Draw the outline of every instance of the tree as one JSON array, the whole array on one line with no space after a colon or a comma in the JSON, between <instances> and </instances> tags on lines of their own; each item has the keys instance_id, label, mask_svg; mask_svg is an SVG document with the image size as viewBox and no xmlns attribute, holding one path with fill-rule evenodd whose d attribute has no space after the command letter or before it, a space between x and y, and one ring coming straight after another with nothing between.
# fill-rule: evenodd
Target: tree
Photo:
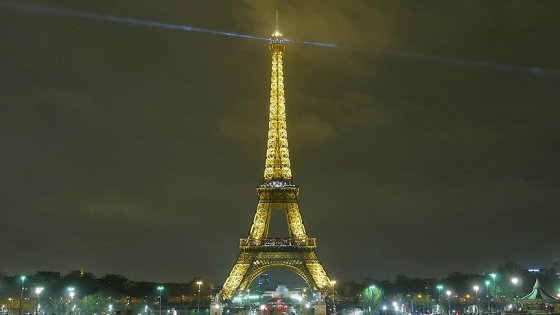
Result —
<instances>
[{"instance_id":1,"label":"tree","mask_svg":"<svg viewBox=\"0 0 560 315\"><path fill-rule=\"evenodd\" d=\"M512 284L511 279L515 277L520 277L525 273L523 269L516 263L509 262L505 264L498 267L498 272L500 276L496 284L496 288L498 297L498 304L503 306L510 303L514 304L516 299L515 298L516 292L518 288Z\"/></svg>"},{"instance_id":2,"label":"tree","mask_svg":"<svg viewBox=\"0 0 560 315\"><path fill-rule=\"evenodd\" d=\"M48 307L48 312L52 314L66 314L68 311L68 305L64 303L62 299L51 299L50 302L47 307Z\"/></svg>"},{"instance_id":3,"label":"tree","mask_svg":"<svg viewBox=\"0 0 560 315\"><path fill-rule=\"evenodd\" d=\"M75 270L62 277L61 282L62 283L58 285L58 289L61 290L61 294L65 295L68 287L74 287L79 295L82 296L93 294L96 290L96 279L94 274L90 273L84 273L80 270Z\"/></svg>"},{"instance_id":4,"label":"tree","mask_svg":"<svg viewBox=\"0 0 560 315\"><path fill-rule=\"evenodd\" d=\"M97 280L100 290L103 290L111 296L130 295L129 289L129 280L125 277L121 275L112 274L108 274Z\"/></svg>"},{"instance_id":5,"label":"tree","mask_svg":"<svg viewBox=\"0 0 560 315\"><path fill-rule=\"evenodd\" d=\"M378 309L382 302L383 298L384 291L380 288L373 286L366 287L362 292L361 295L360 305L366 310L372 312Z\"/></svg>"},{"instance_id":6,"label":"tree","mask_svg":"<svg viewBox=\"0 0 560 315\"><path fill-rule=\"evenodd\" d=\"M78 306L82 314L89 315L97 314L101 314L106 311L108 307L107 303L108 299L102 294L96 293L96 294L83 297Z\"/></svg>"}]
</instances>

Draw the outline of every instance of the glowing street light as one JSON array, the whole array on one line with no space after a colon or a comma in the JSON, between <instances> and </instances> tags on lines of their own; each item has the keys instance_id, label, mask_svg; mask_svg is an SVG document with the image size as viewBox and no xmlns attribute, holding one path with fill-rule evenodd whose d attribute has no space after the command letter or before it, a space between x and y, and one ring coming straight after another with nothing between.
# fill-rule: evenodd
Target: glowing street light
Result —
<instances>
[{"instance_id":1,"label":"glowing street light","mask_svg":"<svg viewBox=\"0 0 560 315\"><path fill-rule=\"evenodd\" d=\"M21 291L19 303L19 315L23 314L22 313L22 302L23 298L24 282L26 278L26 276L21 276L20 278L22 283L21 287Z\"/></svg>"},{"instance_id":2,"label":"glowing street light","mask_svg":"<svg viewBox=\"0 0 560 315\"><path fill-rule=\"evenodd\" d=\"M35 288L35 293L37 294L36 311L35 313L38 314L39 307L39 303L40 299L39 301L40 293L45 289L42 287L39 287Z\"/></svg>"},{"instance_id":3,"label":"glowing street light","mask_svg":"<svg viewBox=\"0 0 560 315\"><path fill-rule=\"evenodd\" d=\"M441 290L443 289L443 285L437 285L436 287L438 290L438 311L439 311L441 296Z\"/></svg>"},{"instance_id":4,"label":"glowing street light","mask_svg":"<svg viewBox=\"0 0 560 315\"><path fill-rule=\"evenodd\" d=\"M337 281L334 280L330 281L330 283L333 287L333 315L336 315L336 306L335 302L336 290L335 288L336 282Z\"/></svg>"},{"instance_id":5,"label":"glowing street light","mask_svg":"<svg viewBox=\"0 0 560 315\"><path fill-rule=\"evenodd\" d=\"M517 289L517 285L519 281L519 279L517 278L512 278L511 281L513 283L514 287L514 298L515 302L516 312L519 310L517 301L517 297L516 293Z\"/></svg>"},{"instance_id":6,"label":"glowing street light","mask_svg":"<svg viewBox=\"0 0 560 315\"><path fill-rule=\"evenodd\" d=\"M157 289L159 292L159 315L163 314L162 313L162 292L164 288L163 286L158 286Z\"/></svg>"},{"instance_id":7,"label":"glowing street light","mask_svg":"<svg viewBox=\"0 0 560 315\"><path fill-rule=\"evenodd\" d=\"M497 293L496 280L497 274L495 273L491 273L490 276L491 276L493 280L494 296L494 305L497 312L498 306L498 298Z\"/></svg>"},{"instance_id":8,"label":"glowing street light","mask_svg":"<svg viewBox=\"0 0 560 315\"><path fill-rule=\"evenodd\" d=\"M370 314L374 313L373 312L373 305L374 301L373 294L375 288L376 290L376 286L374 285L370 285L368 288L370 292L370 297L371 307L370 305L369 310Z\"/></svg>"},{"instance_id":9,"label":"glowing street light","mask_svg":"<svg viewBox=\"0 0 560 315\"><path fill-rule=\"evenodd\" d=\"M493 273L491 273L490 276L491 276L493 280L494 296L494 303L496 304L497 302L496 281L497 274Z\"/></svg>"},{"instance_id":10,"label":"glowing street light","mask_svg":"<svg viewBox=\"0 0 560 315\"><path fill-rule=\"evenodd\" d=\"M479 287L480 286L476 285L472 288L475 290L475 301L476 311L477 315L479 313L478 306L478 293Z\"/></svg>"},{"instance_id":11,"label":"glowing street light","mask_svg":"<svg viewBox=\"0 0 560 315\"><path fill-rule=\"evenodd\" d=\"M201 286L203 282L201 281L197 281L196 283L198 286L198 302L197 311L197 315L199 315L200 311L200 298L201 290Z\"/></svg>"},{"instance_id":12,"label":"glowing street light","mask_svg":"<svg viewBox=\"0 0 560 315\"><path fill-rule=\"evenodd\" d=\"M448 314L451 314L450 301L451 291L449 290L447 290L446 293L448 301Z\"/></svg>"},{"instance_id":13,"label":"glowing street light","mask_svg":"<svg viewBox=\"0 0 560 315\"><path fill-rule=\"evenodd\" d=\"M489 285L490 281L486 280L485 282L487 290L486 292L487 294L487 311L490 312L490 300L489 289Z\"/></svg>"},{"instance_id":14,"label":"glowing street light","mask_svg":"<svg viewBox=\"0 0 560 315\"><path fill-rule=\"evenodd\" d=\"M68 307L68 313L71 314L71 307L72 301L75 295L75 292L73 287L72 287L67 288L67 289L70 299Z\"/></svg>"}]
</instances>

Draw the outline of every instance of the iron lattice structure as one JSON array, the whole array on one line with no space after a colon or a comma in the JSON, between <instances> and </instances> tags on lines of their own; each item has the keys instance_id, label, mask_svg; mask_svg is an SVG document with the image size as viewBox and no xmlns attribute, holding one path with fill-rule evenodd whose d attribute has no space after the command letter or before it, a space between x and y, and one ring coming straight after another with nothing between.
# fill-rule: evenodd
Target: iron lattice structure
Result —
<instances>
[{"instance_id":1,"label":"iron lattice structure","mask_svg":"<svg viewBox=\"0 0 560 315\"><path fill-rule=\"evenodd\" d=\"M282 268L290 270L303 278L312 289L318 290L325 295L331 295L335 292L333 286L316 254L316 239L308 237L301 217L297 199L299 188L293 184L290 164L287 133L282 60L285 49L283 36L277 29L271 38L269 49L271 53L272 65L269 124L265 167L263 182L257 189L259 199L256 212L248 238L240 240L240 248L241 252L222 288L220 295L223 299L230 299L237 291L245 291L254 279L260 274L274 268ZM271 211L284 211L287 219L289 238L268 238L271 215Z\"/></svg>"}]
</instances>

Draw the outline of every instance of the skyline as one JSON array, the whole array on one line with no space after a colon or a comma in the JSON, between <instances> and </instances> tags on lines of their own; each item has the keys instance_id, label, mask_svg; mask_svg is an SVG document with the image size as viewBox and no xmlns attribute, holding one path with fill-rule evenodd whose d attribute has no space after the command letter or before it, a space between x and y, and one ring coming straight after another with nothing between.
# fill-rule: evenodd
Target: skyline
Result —
<instances>
[{"instance_id":1,"label":"skyline","mask_svg":"<svg viewBox=\"0 0 560 315\"><path fill-rule=\"evenodd\" d=\"M444 288L450 289L457 293L469 293L474 286L489 285L495 286L507 289L514 286L522 290L530 291L537 281L546 287L553 288L558 285L558 266L551 269L524 269L520 266L509 263L495 268L499 272L480 274L469 274L457 271L441 278L416 278L405 275L399 274L393 279L362 279L358 281L343 279L336 279L339 288L346 286L353 288L361 286L367 287L373 285L391 290L404 287L415 287L419 290L435 291ZM8 291L12 290L19 291L20 287L18 282L22 281L28 287L36 287L45 288L44 283L51 283L50 287L54 290L60 289L66 292L67 288L74 288L84 286L85 292L81 292L86 295L91 293L95 289L97 281L106 284L111 284L114 280L120 283L135 282L140 284L144 290L150 290L150 286L161 285L181 286L186 285L196 286L200 283L210 290L220 289L220 285L208 280L204 275L198 276L183 282L170 282L138 281L119 274L97 275L93 272L82 269L72 271L66 274L56 271L39 271L35 274L25 275L0 275L1 281L12 277L16 282L4 282L4 289ZM303 279L295 276L289 279L275 275L270 275L269 289L282 285L291 288L299 288L306 285ZM256 281L252 283L251 290L263 288ZM84 282L78 279L84 277ZM79 281L79 285L74 282ZM135 288L134 284L130 288Z\"/></svg>"},{"instance_id":2,"label":"skyline","mask_svg":"<svg viewBox=\"0 0 560 315\"><path fill-rule=\"evenodd\" d=\"M492 269L499 270L505 268L502 273L498 272L469 274L458 270L441 277L412 277L398 272L393 278L373 279L369 278L363 279L333 279L338 283L353 283L365 285L372 283L381 286L388 286L398 283L424 281L430 284L431 289L437 289L437 286L449 281L456 284L451 286L457 291L468 290L469 286L487 282L497 277L497 283L503 286L512 286L511 280L516 278L520 288L528 289L532 288L536 280L552 287L558 282L558 273L550 273L550 271L556 271L558 267L536 269L532 268L526 269L513 263L507 263ZM68 277L75 279L84 276L89 279L105 279L115 277L128 281L145 283L162 284L195 284L203 282L213 289L220 288L222 283L216 283L210 280L204 275L199 275L183 281L152 281L148 279L138 280L130 278L123 274L112 273L104 274L96 274L94 270L87 270L81 269L64 272L56 270L40 270L27 274L1 274L2 278L12 278L20 283L22 276L25 280L24 283L29 283L33 286L39 285L47 279L54 279L58 276L60 281ZM280 273L271 272L270 277L270 284L274 287L280 285L286 285L290 287L305 285L305 280L287 270ZM259 286L254 280L251 284L251 289ZM38 282L31 280L35 277L42 279ZM519 269L511 269L512 266L521 268ZM430 281L437 280L439 284Z\"/></svg>"},{"instance_id":3,"label":"skyline","mask_svg":"<svg viewBox=\"0 0 560 315\"><path fill-rule=\"evenodd\" d=\"M560 23L543 3L464 3L452 5L428 1L421 6L412 1L370 3L362 1L316 3L244 1L241 8L232 3L196 4L174 1L154 9L148 1L77 3L49 1L56 8L172 24L265 38L274 30L274 11L280 10L280 29L287 39L284 66L288 132L294 181L300 188L299 206L309 237L317 238L317 253L329 277L338 279L393 278L398 272L412 277L442 277L454 271L478 273L511 261L530 268L548 268L560 259L557 244L560 238L557 226L559 138L557 88L558 84ZM12 257L0 270L12 275L41 270L99 270L100 274L120 273L132 279L167 282L204 275L221 286L239 253L238 240L247 236L257 205L256 187L261 183L265 160L270 64L267 42L260 40L45 14L0 6L0 14L7 27L0 31L6 41L0 55L2 70L2 146L9 149L0 155L3 222L1 251ZM503 70L469 64L417 58L413 56L435 56L443 60L463 60L512 66ZM303 45L307 43L337 43L332 46Z\"/></svg>"}]
</instances>

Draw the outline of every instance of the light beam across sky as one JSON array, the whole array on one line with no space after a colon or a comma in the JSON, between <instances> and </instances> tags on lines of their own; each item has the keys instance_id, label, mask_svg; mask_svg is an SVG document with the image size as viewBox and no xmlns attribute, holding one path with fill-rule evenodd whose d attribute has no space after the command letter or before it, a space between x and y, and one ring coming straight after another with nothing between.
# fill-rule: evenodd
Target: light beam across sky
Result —
<instances>
[{"instance_id":1,"label":"light beam across sky","mask_svg":"<svg viewBox=\"0 0 560 315\"><path fill-rule=\"evenodd\" d=\"M253 36L205 29L182 25L153 21L149 21L131 18L88 12L53 7L26 3L7 1L0 1L0 7L9 8L33 12L64 16L88 19L101 20L134 25L139 25L151 27L171 29L185 31L206 33L227 36L237 37L260 40L270 40L267 38L257 37Z\"/></svg>"},{"instance_id":2,"label":"light beam across sky","mask_svg":"<svg viewBox=\"0 0 560 315\"><path fill-rule=\"evenodd\" d=\"M333 48L343 49L388 56L442 63L500 71L520 72L535 75L549 77L560 77L560 72L539 67L526 67L522 66L501 64L495 62L481 61L450 57L445 56L429 55L392 51L370 48L364 48L348 46L344 46L331 43L326 43L307 41L302 41L286 39L287 42ZM148 21L139 19L74 10L19 2L7 1L0 1L0 7L56 15L88 19L102 20L120 23L185 31L196 32L235 37L258 40L269 40L268 38L215 30L211 30L189 26L153 21Z\"/></svg>"},{"instance_id":3,"label":"light beam across sky","mask_svg":"<svg viewBox=\"0 0 560 315\"><path fill-rule=\"evenodd\" d=\"M384 50L369 48L363 48L326 43L303 41L286 40L286 41L297 43L333 48L338 48L382 55L427 61L444 63L472 67L482 68L499 71L524 72L535 75L556 77L560 77L560 72L552 70L545 69L538 67L526 67L513 65L509 65L492 62L465 59L443 56L418 54Z\"/></svg>"}]
</instances>

